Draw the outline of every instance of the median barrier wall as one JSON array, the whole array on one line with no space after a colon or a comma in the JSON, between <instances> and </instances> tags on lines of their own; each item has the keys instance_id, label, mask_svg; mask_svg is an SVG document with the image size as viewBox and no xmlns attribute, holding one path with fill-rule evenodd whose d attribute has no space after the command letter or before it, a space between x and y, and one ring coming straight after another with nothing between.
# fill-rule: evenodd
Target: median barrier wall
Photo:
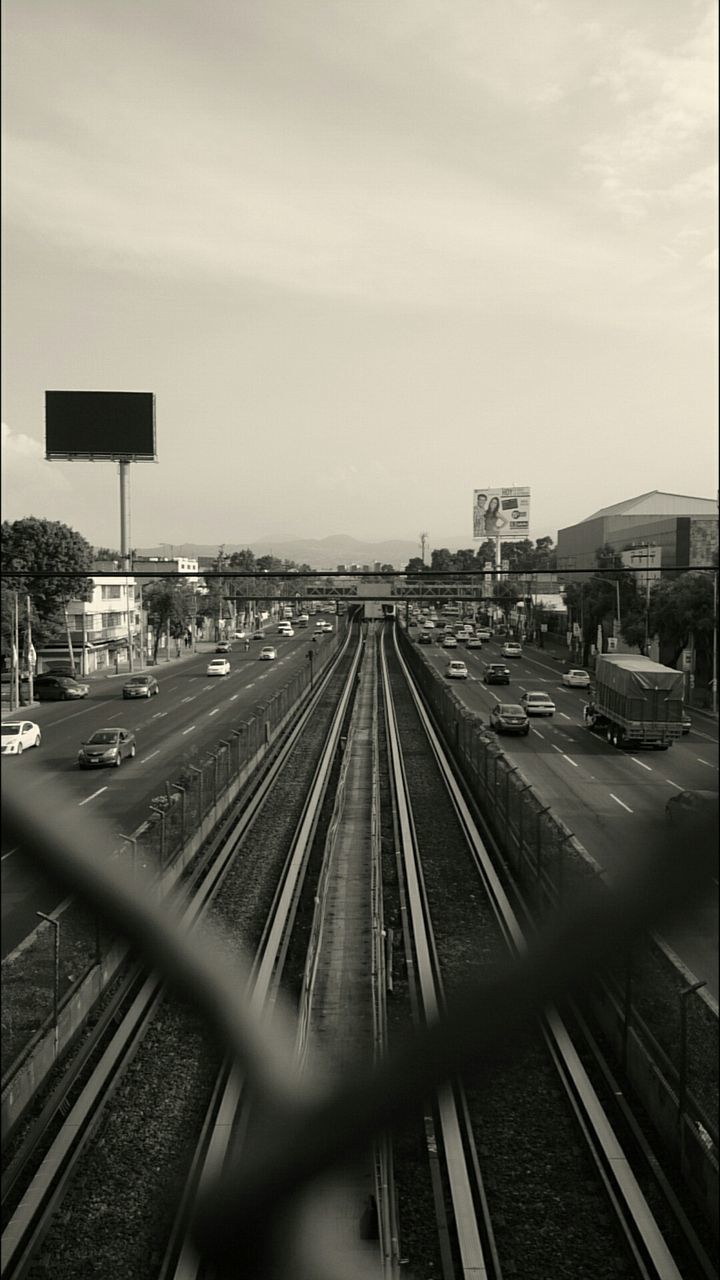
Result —
<instances>
[{"instance_id":1,"label":"median barrier wall","mask_svg":"<svg viewBox=\"0 0 720 1280\"><path fill-rule=\"evenodd\" d=\"M2 963L2 994L3 1062L1 1111L3 1140L12 1131L35 1092L69 1044L90 1009L115 974L126 953L113 934L100 925L94 913L78 900L68 898L53 914L56 926L44 920ZM264 760L276 739L307 698L346 638L346 629L339 626L313 653L313 666L303 664L285 684L245 722L241 720L218 741L215 751L189 748L176 777L167 780L163 791L151 801L149 818L130 835L114 831L110 855L125 862L130 873L146 878L160 894L170 891ZM54 1009L56 984L58 993L57 1023Z\"/></svg>"},{"instance_id":2,"label":"median barrier wall","mask_svg":"<svg viewBox=\"0 0 720 1280\"><path fill-rule=\"evenodd\" d=\"M630 956L619 957L614 971L592 991L593 1011L635 1091L685 1171L716 1231L718 1224L718 1019L716 1006L703 990L691 990L695 979L666 945L654 936L638 939ZM401 628L397 629L400 649L445 740L491 834L523 894L524 900L537 916L571 905L582 893L603 891L604 871L561 820L554 816L519 770L505 756L493 733L486 730L480 716L470 712L442 675L429 664Z\"/></svg>"}]
</instances>

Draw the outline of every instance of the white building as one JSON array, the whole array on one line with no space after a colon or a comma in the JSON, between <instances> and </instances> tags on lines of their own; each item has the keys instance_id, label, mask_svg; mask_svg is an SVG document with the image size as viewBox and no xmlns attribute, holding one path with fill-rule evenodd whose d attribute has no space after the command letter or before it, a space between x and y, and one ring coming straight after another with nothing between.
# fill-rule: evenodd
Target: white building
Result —
<instances>
[{"instance_id":1,"label":"white building","mask_svg":"<svg viewBox=\"0 0 720 1280\"><path fill-rule=\"evenodd\" d=\"M140 658L141 621L137 585L133 576L119 578L108 574L121 566L117 561L95 563L92 576L93 585L89 600L71 600L68 605L68 622L76 672L87 675L104 669L111 669L119 662L127 663L129 643L132 637L134 658ZM57 643L38 650L38 671L61 667L70 668L71 662L67 644Z\"/></svg>"}]
</instances>

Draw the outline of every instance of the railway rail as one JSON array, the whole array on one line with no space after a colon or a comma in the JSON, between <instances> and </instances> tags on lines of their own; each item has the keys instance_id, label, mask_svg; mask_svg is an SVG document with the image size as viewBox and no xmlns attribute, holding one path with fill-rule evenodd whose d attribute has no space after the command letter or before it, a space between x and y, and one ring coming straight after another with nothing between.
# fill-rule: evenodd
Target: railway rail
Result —
<instances>
[{"instance_id":1,"label":"railway rail","mask_svg":"<svg viewBox=\"0 0 720 1280\"><path fill-rule=\"evenodd\" d=\"M150 978L133 1029L120 1028L105 1055L106 1077L89 1082L19 1200L17 1165L3 1235L2 1279L45 1274L50 1257L55 1277L83 1276L90 1257L97 1275L197 1280L206 1270L190 1227L196 1206L248 1150L263 1149L264 1106L274 1105L276 1124L319 1096L326 1077L380 1063L411 1024L434 1026L468 979L501 973L527 951L516 914L484 844L478 823L395 646L372 628L352 641L246 811L228 823L197 893L183 908L193 919L204 909L230 958L254 955L245 993L249 1023L269 1022L285 1048L264 1065L251 1029L245 1071L227 1059L192 1005L168 997L160 978ZM255 1274L329 1277L436 1273L449 1277L634 1277L692 1280L710 1275L702 1250L687 1242L662 1197L645 1195L651 1172L623 1149L559 1011L551 1007L503 1072L489 1072L482 1063L431 1092L411 1125L369 1143L366 1155L306 1194L292 1233L275 1232L250 1259ZM431 1209L419 1227L417 1205Z\"/></svg>"}]
</instances>

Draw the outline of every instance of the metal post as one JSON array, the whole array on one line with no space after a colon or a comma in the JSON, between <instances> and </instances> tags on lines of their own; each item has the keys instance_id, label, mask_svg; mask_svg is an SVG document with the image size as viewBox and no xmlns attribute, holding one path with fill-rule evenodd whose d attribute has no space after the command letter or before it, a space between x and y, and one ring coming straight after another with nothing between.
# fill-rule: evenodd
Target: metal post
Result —
<instances>
[{"instance_id":1,"label":"metal post","mask_svg":"<svg viewBox=\"0 0 720 1280\"><path fill-rule=\"evenodd\" d=\"M224 746L226 749L226 768L225 789L229 785L230 777L230 742L227 740L220 740L220 746Z\"/></svg>"},{"instance_id":2,"label":"metal post","mask_svg":"<svg viewBox=\"0 0 720 1280\"><path fill-rule=\"evenodd\" d=\"M26 598L27 624L27 647L28 669L28 698L29 704L32 704L34 696L34 651L32 641L31 608L31 599L29 594Z\"/></svg>"},{"instance_id":3,"label":"metal post","mask_svg":"<svg viewBox=\"0 0 720 1280\"><path fill-rule=\"evenodd\" d=\"M717 714L718 709L717 690L718 681L717 674L718 637L717 616L717 580L718 574L716 569L713 575L713 648L712 671L712 708L713 714Z\"/></svg>"},{"instance_id":4,"label":"metal post","mask_svg":"<svg viewBox=\"0 0 720 1280\"><path fill-rule=\"evenodd\" d=\"M189 769L199 775L199 819L201 820L204 815L203 812L203 771L195 766L191 765L190 764Z\"/></svg>"},{"instance_id":5,"label":"metal post","mask_svg":"<svg viewBox=\"0 0 720 1280\"><path fill-rule=\"evenodd\" d=\"M17 710L20 705L20 659L19 636L19 612L18 593L14 591L13 622L13 674L12 687L11 710Z\"/></svg>"},{"instance_id":6,"label":"metal post","mask_svg":"<svg viewBox=\"0 0 720 1280\"><path fill-rule=\"evenodd\" d=\"M160 816L161 822L160 864L162 870L164 870L165 864L165 811L155 806L150 805L150 810Z\"/></svg>"},{"instance_id":7,"label":"metal post","mask_svg":"<svg viewBox=\"0 0 720 1280\"><path fill-rule=\"evenodd\" d=\"M678 1140L682 1145L682 1122L686 1104L687 1094L687 997L706 985L706 980L700 980L688 986L680 991L680 1059L678 1071L678 1097L677 1122Z\"/></svg>"},{"instance_id":8,"label":"metal post","mask_svg":"<svg viewBox=\"0 0 720 1280\"><path fill-rule=\"evenodd\" d=\"M186 803L186 788L180 784L172 783L172 788L179 791L181 794L181 842L184 846L185 840L185 825Z\"/></svg>"},{"instance_id":9,"label":"metal post","mask_svg":"<svg viewBox=\"0 0 720 1280\"><path fill-rule=\"evenodd\" d=\"M60 974L60 920L37 910L37 915L51 924L54 930L54 972L53 995L54 1048L56 1055L58 1050L59 1020L59 996Z\"/></svg>"},{"instance_id":10,"label":"metal post","mask_svg":"<svg viewBox=\"0 0 720 1280\"><path fill-rule=\"evenodd\" d=\"M133 882L135 881L137 874L137 837L128 837L120 833L120 838L130 844L132 848L131 867Z\"/></svg>"}]
</instances>

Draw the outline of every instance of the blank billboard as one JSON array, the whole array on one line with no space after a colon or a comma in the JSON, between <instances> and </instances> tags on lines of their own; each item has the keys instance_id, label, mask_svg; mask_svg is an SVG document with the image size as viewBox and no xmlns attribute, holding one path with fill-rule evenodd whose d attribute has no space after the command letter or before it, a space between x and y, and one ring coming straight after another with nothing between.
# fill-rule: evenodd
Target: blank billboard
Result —
<instances>
[{"instance_id":1,"label":"blank billboard","mask_svg":"<svg viewBox=\"0 0 720 1280\"><path fill-rule=\"evenodd\" d=\"M156 461L155 433L155 397L151 392L69 391L45 391L46 455L47 460L64 459Z\"/></svg>"}]
</instances>

